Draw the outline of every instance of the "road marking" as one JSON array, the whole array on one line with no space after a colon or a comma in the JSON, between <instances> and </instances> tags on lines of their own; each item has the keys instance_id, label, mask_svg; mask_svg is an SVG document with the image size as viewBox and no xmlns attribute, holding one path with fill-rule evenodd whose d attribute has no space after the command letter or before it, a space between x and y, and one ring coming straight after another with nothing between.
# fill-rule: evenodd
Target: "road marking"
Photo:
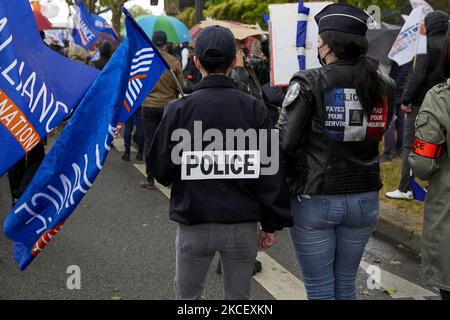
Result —
<instances>
[{"instance_id":1,"label":"road marking","mask_svg":"<svg viewBox=\"0 0 450 320\"><path fill-rule=\"evenodd\" d=\"M303 282L278 263L265 252L258 252L257 258L263 265L262 271L254 276L253 278L277 300L306 300L307 296Z\"/></svg>"},{"instance_id":2,"label":"road marking","mask_svg":"<svg viewBox=\"0 0 450 320\"><path fill-rule=\"evenodd\" d=\"M304 284L300 279L291 273L265 252L259 252L257 258L262 263L263 267L262 272L255 275L253 278L277 300L306 300L307 296ZM438 295L430 291L384 270L380 268L381 274L381 282L380 287L397 291L391 298L398 299L406 298L408 299L423 300L427 297L434 297ZM163 186L156 182L155 186L170 200L170 189ZM146 176L146 168L144 164L133 164L142 175ZM361 261L360 268L366 272L370 265L366 261Z\"/></svg>"},{"instance_id":3,"label":"road marking","mask_svg":"<svg viewBox=\"0 0 450 320\"><path fill-rule=\"evenodd\" d=\"M380 286L385 289L395 290L397 292L391 298L398 299L407 298L411 299L422 300L426 297L434 297L438 295L413 283L407 280L388 272L380 268L381 273L380 276ZM361 261L360 266L366 273L370 266L371 265L364 261Z\"/></svg>"},{"instance_id":4,"label":"road marking","mask_svg":"<svg viewBox=\"0 0 450 320\"><path fill-rule=\"evenodd\" d=\"M165 187L157 182L155 180L155 185L169 200L170 198L171 191L170 188ZM146 166L143 164L134 164L134 165L140 173L146 177Z\"/></svg>"}]
</instances>

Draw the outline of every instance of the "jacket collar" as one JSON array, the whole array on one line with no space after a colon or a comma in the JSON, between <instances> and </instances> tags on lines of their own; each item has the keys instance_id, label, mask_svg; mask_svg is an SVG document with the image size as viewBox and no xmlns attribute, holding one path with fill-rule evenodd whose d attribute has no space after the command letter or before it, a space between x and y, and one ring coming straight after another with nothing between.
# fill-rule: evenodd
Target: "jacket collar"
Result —
<instances>
[{"instance_id":1,"label":"jacket collar","mask_svg":"<svg viewBox=\"0 0 450 320\"><path fill-rule=\"evenodd\" d=\"M237 85L235 81L228 77L221 75L209 75L204 78L198 83L194 86L193 91L201 90L202 89L207 88L220 87L237 88Z\"/></svg>"},{"instance_id":2,"label":"jacket collar","mask_svg":"<svg viewBox=\"0 0 450 320\"><path fill-rule=\"evenodd\" d=\"M345 65L353 65L357 63L357 60L355 59L351 59L347 60L337 60L327 65L330 65L328 66Z\"/></svg>"}]
</instances>

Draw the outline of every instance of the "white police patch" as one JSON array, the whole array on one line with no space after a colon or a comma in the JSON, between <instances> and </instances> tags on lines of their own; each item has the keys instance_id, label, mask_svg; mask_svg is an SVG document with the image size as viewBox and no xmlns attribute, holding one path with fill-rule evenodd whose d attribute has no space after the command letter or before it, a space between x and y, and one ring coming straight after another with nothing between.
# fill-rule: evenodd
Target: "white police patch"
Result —
<instances>
[{"instance_id":1,"label":"white police patch","mask_svg":"<svg viewBox=\"0 0 450 320\"><path fill-rule=\"evenodd\" d=\"M284 107L288 106L299 96L300 92L300 84L297 82L294 83L290 85L287 93L282 105L282 107Z\"/></svg>"}]
</instances>

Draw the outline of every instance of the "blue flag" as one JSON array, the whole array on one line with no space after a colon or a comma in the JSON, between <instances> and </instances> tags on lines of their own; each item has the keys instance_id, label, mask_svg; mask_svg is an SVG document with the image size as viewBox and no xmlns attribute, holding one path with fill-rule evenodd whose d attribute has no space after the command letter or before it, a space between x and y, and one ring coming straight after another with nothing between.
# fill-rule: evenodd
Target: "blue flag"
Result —
<instances>
[{"instance_id":1,"label":"blue flag","mask_svg":"<svg viewBox=\"0 0 450 320\"><path fill-rule=\"evenodd\" d=\"M1 1L0 6L0 176L32 149L76 107L87 90L99 73L96 69L72 61L53 51L44 44L39 34L30 5L28 0L16 0L14 1Z\"/></svg>"},{"instance_id":2,"label":"blue flag","mask_svg":"<svg viewBox=\"0 0 450 320\"><path fill-rule=\"evenodd\" d=\"M16 204L4 223L4 231L8 238L14 241L14 257L23 271L58 232L77 206L94 182L106 159L112 143L122 123L128 119L143 101L164 72L169 67L156 48L125 9L127 36L86 94L70 121L43 162L26 191Z\"/></svg>"},{"instance_id":3,"label":"blue flag","mask_svg":"<svg viewBox=\"0 0 450 320\"><path fill-rule=\"evenodd\" d=\"M427 193L427 190L420 185L415 179L414 176L410 175L410 185L413 192L414 199L421 202L425 201Z\"/></svg>"},{"instance_id":4,"label":"blue flag","mask_svg":"<svg viewBox=\"0 0 450 320\"><path fill-rule=\"evenodd\" d=\"M74 10L73 14L74 28L72 32L72 35L75 43L81 46L87 50L93 45L96 40L98 36L98 31L91 16L88 11L84 5L82 0L76 0L72 10Z\"/></svg>"},{"instance_id":5,"label":"blue flag","mask_svg":"<svg viewBox=\"0 0 450 320\"><path fill-rule=\"evenodd\" d=\"M94 13L91 13L91 17L93 21L95 27L98 32L110 34L116 41L119 41L119 38L113 27L110 25L108 23L105 19L98 15Z\"/></svg>"},{"instance_id":6,"label":"blue flag","mask_svg":"<svg viewBox=\"0 0 450 320\"><path fill-rule=\"evenodd\" d=\"M301 70L305 70L306 66L305 54L306 42L307 31L308 19L310 9L304 6L303 0L299 0L298 11L300 19L297 23L297 32L296 43L298 56L299 68Z\"/></svg>"}]
</instances>

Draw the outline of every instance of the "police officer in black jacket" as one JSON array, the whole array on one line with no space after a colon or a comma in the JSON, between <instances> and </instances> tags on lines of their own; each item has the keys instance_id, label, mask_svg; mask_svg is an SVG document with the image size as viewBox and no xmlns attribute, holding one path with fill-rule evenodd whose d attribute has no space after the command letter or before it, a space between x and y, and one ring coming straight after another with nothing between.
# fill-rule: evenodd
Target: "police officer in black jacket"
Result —
<instances>
[{"instance_id":1,"label":"police officer in black jacket","mask_svg":"<svg viewBox=\"0 0 450 320\"><path fill-rule=\"evenodd\" d=\"M243 142L244 149L232 146L226 136L226 132L248 131L261 132L274 128L263 102L238 90L235 82L228 77L235 62L236 48L234 36L229 30L222 27L215 26L204 29L196 43L196 64L204 77L194 88L193 95L171 102L167 107L151 147L151 167L157 181L167 186L171 184L170 218L178 224L176 246L176 299L200 299L206 275L216 251L220 253L226 299L249 299L252 272L258 248L265 249L276 243L275 232L292 224L287 187L282 170L275 170L271 175L264 175L262 165L260 174L244 167L244 176L234 176L217 167L209 169L211 164L219 162L197 154L198 158L189 154L189 150L202 151L213 142L222 147L216 147L216 151L253 150L251 143ZM276 158L279 154L271 145L268 154ZM262 232L257 237L257 222L261 222ZM240 160L234 159L227 164L237 164ZM264 148L264 144L260 138L259 149ZM180 165L179 154L184 160L184 165Z\"/></svg>"},{"instance_id":2,"label":"police officer in black jacket","mask_svg":"<svg viewBox=\"0 0 450 320\"><path fill-rule=\"evenodd\" d=\"M291 207L295 227L289 230L298 259L309 299L356 299L355 278L365 246L376 224L379 211L379 191L382 186L379 161L378 146L395 110L394 85L392 80L379 74L375 63L365 57L368 45L365 36L369 16L359 8L343 4L330 4L315 17L319 28L318 55L324 67L300 72L292 78L278 124L282 149L287 157L287 171L291 197Z\"/></svg>"}]
</instances>

